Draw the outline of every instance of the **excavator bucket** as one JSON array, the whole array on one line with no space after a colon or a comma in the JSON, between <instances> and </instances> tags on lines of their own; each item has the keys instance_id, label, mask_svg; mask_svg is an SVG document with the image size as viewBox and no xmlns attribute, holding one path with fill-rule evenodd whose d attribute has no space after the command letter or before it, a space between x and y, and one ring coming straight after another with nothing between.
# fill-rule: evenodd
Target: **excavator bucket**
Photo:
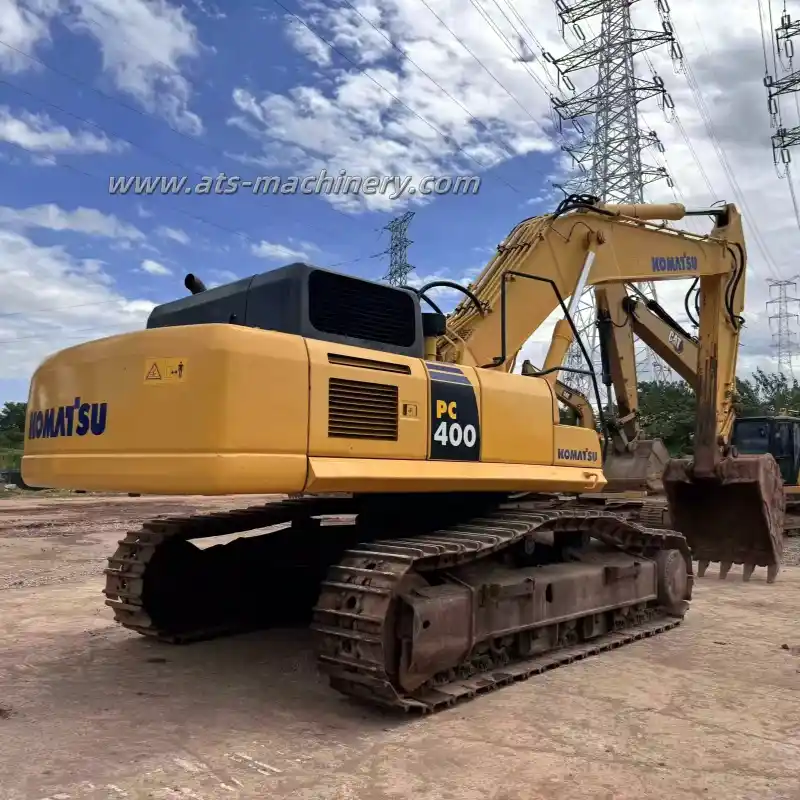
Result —
<instances>
[{"instance_id":1,"label":"excavator bucket","mask_svg":"<svg viewBox=\"0 0 800 800\"><path fill-rule=\"evenodd\" d=\"M622 454L613 453L603 465L603 473L607 483L602 493L618 493L632 491L646 491L658 493L663 491L662 475L670 458L668 450L660 439L638 441L633 451Z\"/></svg>"},{"instance_id":2,"label":"excavator bucket","mask_svg":"<svg viewBox=\"0 0 800 800\"><path fill-rule=\"evenodd\" d=\"M767 566L767 583L774 582L779 571L783 547L783 531L785 503L782 481L777 463L771 455L741 455L737 457L725 457L719 463L712 478L700 478L693 475L693 461L685 459L670 460L662 478L667 496L672 527L686 537L694 559L698 560L698 575L702 577L711 561L720 563L720 578L724 579L733 564L743 564L743 580L749 580L756 566Z\"/></svg>"}]
</instances>

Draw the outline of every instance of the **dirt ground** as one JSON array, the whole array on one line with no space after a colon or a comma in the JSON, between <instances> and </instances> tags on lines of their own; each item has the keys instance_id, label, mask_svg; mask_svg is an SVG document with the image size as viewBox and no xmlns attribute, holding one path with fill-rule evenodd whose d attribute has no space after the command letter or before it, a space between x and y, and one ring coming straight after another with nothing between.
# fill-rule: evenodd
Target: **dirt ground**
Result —
<instances>
[{"instance_id":1,"label":"dirt ground","mask_svg":"<svg viewBox=\"0 0 800 800\"><path fill-rule=\"evenodd\" d=\"M138 521L158 514L253 505L257 498L166 498L0 496L0 789L0 800L136 800L140 798L358 800L539 800L666 800L702 797L729 800L800 799L800 566L785 566L775 585L766 585L762 568L747 585L735 569L724 583L714 575L698 581L692 609L679 629L548 673L427 718L398 717L358 706L332 692L316 672L305 630L270 631L179 647L150 642L115 626L101 594L103 567L117 540ZM789 561L797 562L798 540L794 540Z\"/></svg>"}]
</instances>

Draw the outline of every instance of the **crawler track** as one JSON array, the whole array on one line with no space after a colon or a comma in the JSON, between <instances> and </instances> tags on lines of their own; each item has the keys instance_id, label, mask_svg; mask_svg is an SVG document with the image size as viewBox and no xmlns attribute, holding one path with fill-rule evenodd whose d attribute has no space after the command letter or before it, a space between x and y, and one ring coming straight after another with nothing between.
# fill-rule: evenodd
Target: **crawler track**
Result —
<instances>
[{"instance_id":1,"label":"crawler track","mask_svg":"<svg viewBox=\"0 0 800 800\"><path fill-rule=\"evenodd\" d=\"M608 513L585 510L554 511L537 502L507 503L491 515L427 535L368 543L346 552L343 560L331 568L315 610L314 630L319 634L320 666L330 675L331 685L340 692L378 704L413 711L431 712L527 677L677 626L683 617L657 603L628 608L616 614L612 630L586 641L576 641L579 619L538 629L540 636L553 642L553 648L531 657L514 658L521 650L516 640L495 654L471 653L467 659L412 693L402 693L386 670L390 659L384 649L393 639L391 604L402 578L414 571L429 574L463 565L510 548L534 533L589 534L606 545L636 555L653 556L660 550L678 549L684 556L687 572L691 577L691 561L684 537L671 531L646 529Z\"/></svg>"},{"instance_id":2,"label":"crawler track","mask_svg":"<svg viewBox=\"0 0 800 800\"><path fill-rule=\"evenodd\" d=\"M669 629L679 624L691 595L691 558L684 538L673 531L648 529L613 514L579 506L566 510L554 510L551 503L526 499L500 504L481 516L427 533L387 538L368 524L345 524L334 529L319 523L319 517L357 515L361 509L357 500L346 498L305 498L205 516L169 518L149 522L122 540L106 571L106 601L123 627L170 642L187 642L286 622L280 611L301 606L311 612L321 669L329 675L331 686L343 694L405 711L430 712L553 668ZM665 604L664 598L590 609L588 613L519 630L488 649L475 646L460 663L439 672L409 693L400 688L392 669L402 635L394 629L397 597L409 580L432 579L494 558L499 564L513 549L547 536L596 541L609 550L652 560L661 551L679 551L688 576L684 602ZM200 551L187 540L246 532L283 524L291 527Z\"/></svg>"},{"instance_id":3,"label":"crawler track","mask_svg":"<svg viewBox=\"0 0 800 800\"><path fill-rule=\"evenodd\" d=\"M130 532L121 540L106 569L105 603L113 609L116 621L130 630L171 643L182 643L217 637L276 622L260 614L270 589L264 585L272 579L278 591L299 588L291 585L291 578L304 578L303 570L311 572L320 565L304 562L303 554L316 547L326 551L345 549L347 536L322 536L316 517L351 515L356 512L356 503L348 498L303 498L206 515L161 518L145 522L140 530ZM243 539L203 551L190 544L189 540L243 533L288 523L292 526L262 538L269 543L268 552L258 552L253 539ZM221 574L211 574L204 566L209 554L228 553L241 548L241 557L217 559L214 568ZM257 555L264 555L269 560L256 562ZM144 580L147 571L150 585Z\"/></svg>"}]
</instances>

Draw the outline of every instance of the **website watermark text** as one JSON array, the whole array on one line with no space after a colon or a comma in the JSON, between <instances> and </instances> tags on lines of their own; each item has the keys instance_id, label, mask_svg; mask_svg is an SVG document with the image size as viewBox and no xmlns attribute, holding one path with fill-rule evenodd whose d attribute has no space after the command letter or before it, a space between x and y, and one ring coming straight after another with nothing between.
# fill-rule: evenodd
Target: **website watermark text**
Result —
<instances>
[{"instance_id":1,"label":"website watermark text","mask_svg":"<svg viewBox=\"0 0 800 800\"><path fill-rule=\"evenodd\" d=\"M393 200L405 196L435 196L449 194L465 195L478 193L481 183L479 176L425 176L419 179L408 176L364 176L350 175L344 169L334 176L323 170L316 175L298 176L261 176L251 179L220 173L215 176L202 176L199 181L192 182L185 176L109 176L109 195L170 195L174 194L195 195L231 195L245 190L257 195L358 195L387 195Z\"/></svg>"}]
</instances>

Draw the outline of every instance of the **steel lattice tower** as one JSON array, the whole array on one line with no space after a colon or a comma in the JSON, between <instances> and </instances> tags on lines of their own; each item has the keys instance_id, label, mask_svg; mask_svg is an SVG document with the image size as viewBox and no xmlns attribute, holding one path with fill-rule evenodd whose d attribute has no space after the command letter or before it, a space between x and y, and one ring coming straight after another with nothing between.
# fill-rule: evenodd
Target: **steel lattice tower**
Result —
<instances>
[{"instance_id":1,"label":"steel lattice tower","mask_svg":"<svg viewBox=\"0 0 800 800\"><path fill-rule=\"evenodd\" d=\"M645 164L642 152L651 147L664 150L656 133L639 129L638 105L646 100L657 97L660 107L672 109L674 105L660 78L654 73L651 81L637 77L633 57L657 46L668 46L675 65L680 65L682 54L672 32L666 0L655 0L662 22L662 31L639 30L631 25L630 6L638 0L555 0L563 35L567 24L582 43L566 55L552 62L563 77L588 67L598 70L595 85L567 99L552 97L552 106L562 121L570 121L581 136L579 143L562 145L562 149L571 156L579 172L563 189L568 193L589 193L609 202L642 203L644 186L659 179L670 180L665 168ZM591 289L583 294L575 322L598 372L600 359L594 295ZM669 368L641 345L637 354L637 366L642 374L651 370L653 379L663 381L672 377ZM589 378L564 372L561 378L589 397ZM580 24L598 16L601 20L600 34L587 40ZM566 359L566 366L585 368L580 350L574 343ZM655 286L651 282L638 288L655 300Z\"/></svg>"},{"instance_id":2,"label":"steel lattice tower","mask_svg":"<svg viewBox=\"0 0 800 800\"><path fill-rule=\"evenodd\" d=\"M384 253L390 256L389 270L384 278L390 285L401 286L406 284L409 274L413 271L413 267L408 263L407 256L408 247L413 243L407 236L408 227L415 213L409 211L389 222L383 229L390 232L390 246Z\"/></svg>"},{"instance_id":3,"label":"steel lattice tower","mask_svg":"<svg viewBox=\"0 0 800 800\"><path fill-rule=\"evenodd\" d=\"M800 21L793 21L784 4L780 25L774 30L775 38L772 44L771 60L768 54L767 35L762 26L762 35L764 48L765 74L764 82L768 92L768 106L772 127L777 129L771 139L776 167L780 162L787 167L791 161L790 148L800 145L800 108L798 108L798 124L788 128L784 126L780 106L780 99L792 96L797 104L800 87L800 70L794 70L794 38L800 34ZM780 77L770 73L778 71L779 63L784 74ZM788 61L788 70L783 60ZM772 17L770 9L770 21Z\"/></svg>"},{"instance_id":4,"label":"steel lattice tower","mask_svg":"<svg viewBox=\"0 0 800 800\"><path fill-rule=\"evenodd\" d=\"M796 329L798 314L790 312L790 306L796 308L799 301L795 295L796 289L796 280L768 280L771 299L766 304L772 336L778 362L779 371L789 377L793 377L793 356L797 353L798 345L798 335Z\"/></svg>"}]
</instances>

